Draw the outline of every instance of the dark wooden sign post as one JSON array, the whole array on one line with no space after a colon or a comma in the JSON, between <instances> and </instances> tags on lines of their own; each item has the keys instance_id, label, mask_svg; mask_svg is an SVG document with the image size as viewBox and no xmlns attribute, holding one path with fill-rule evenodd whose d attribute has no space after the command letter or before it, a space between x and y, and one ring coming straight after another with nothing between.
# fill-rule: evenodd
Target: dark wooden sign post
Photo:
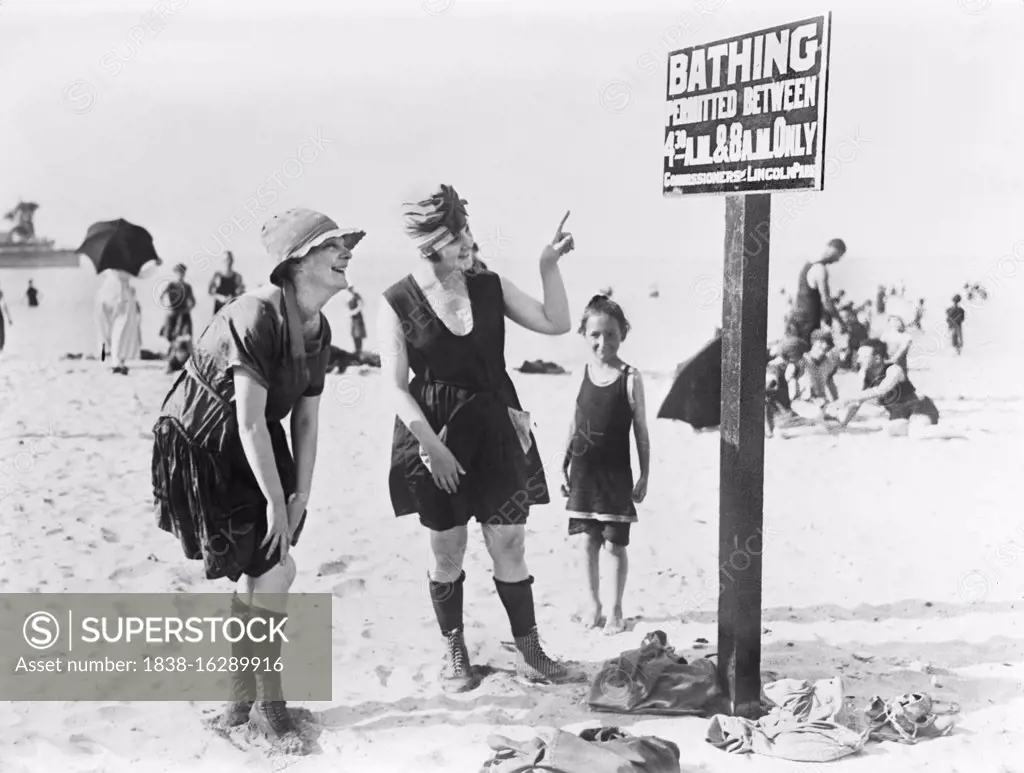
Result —
<instances>
[{"instance_id":1,"label":"dark wooden sign post","mask_svg":"<svg viewBox=\"0 0 1024 773\"><path fill-rule=\"evenodd\" d=\"M763 499L765 420L765 376L767 353L767 313L771 194L732 195L726 198L722 344L722 410L720 430L720 486L718 644L719 676L728 689L733 714L753 719L759 716L760 690L761 587L763 543Z\"/></svg>"},{"instance_id":2,"label":"dark wooden sign post","mask_svg":"<svg viewBox=\"0 0 1024 773\"><path fill-rule=\"evenodd\" d=\"M765 385L771 213L771 191L823 190L825 113L831 20L830 14L672 52L669 57L663 193L667 196L726 193L722 339L718 642L719 675L733 715L754 718L760 715L761 618L765 413Z\"/></svg>"}]
</instances>

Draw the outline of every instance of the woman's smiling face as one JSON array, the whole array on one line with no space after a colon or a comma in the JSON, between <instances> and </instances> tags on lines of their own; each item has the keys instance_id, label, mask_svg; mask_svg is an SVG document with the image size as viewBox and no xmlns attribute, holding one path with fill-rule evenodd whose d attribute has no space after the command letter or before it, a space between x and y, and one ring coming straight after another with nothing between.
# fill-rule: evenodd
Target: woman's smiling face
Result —
<instances>
[{"instance_id":1,"label":"woman's smiling face","mask_svg":"<svg viewBox=\"0 0 1024 773\"><path fill-rule=\"evenodd\" d=\"M439 267L449 273L455 271L467 271L473 264L473 251L474 239L468 226L457 237L453 242L439 249L435 253L439 259L437 263Z\"/></svg>"}]
</instances>

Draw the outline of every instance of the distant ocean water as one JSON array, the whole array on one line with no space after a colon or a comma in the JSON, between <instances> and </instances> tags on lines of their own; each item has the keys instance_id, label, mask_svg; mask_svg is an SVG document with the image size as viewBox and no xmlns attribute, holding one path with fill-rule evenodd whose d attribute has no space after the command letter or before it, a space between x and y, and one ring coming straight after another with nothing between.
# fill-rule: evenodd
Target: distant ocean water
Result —
<instances>
[{"instance_id":1,"label":"distant ocean water","mask_svg":"<svg viewBox=\"0 0 1024 773\"><path fill-rule=\"evenodd\" d=\"M0 269L0 285L15 322L8 330L3 358L56 359L67 353L99 354L92 300L101 281L90 265L67 269ZM621 303L633 327L621 350L622 358L645 371L670 372L711 338L721 322L720 282L707 277L690 284L668 277L658 284L659 297L650 297L649 286L615 288L614 298ZM995 289L987 303L967 304L966 338L971 355L995 361L1011 357L1009 348L1023 339L1018 298L1024 294L1024 281L1009 280L1005 286ZM571 370L578 370L588 357L584 343L575 332L582 309L595 287L583 292L569 284L574 331L569 335L552 337L533 334L510 324L507 329L506 359L510 368L532 359L552 360ZM143 348L162 352L165 345L158 334L165 314L157 299L170 274L163 266L161 272L147 280L134 280L143 312ZM943 354L947 347L943 318L948 299L929 299L924 335L919 338L918 355ZM384 287L399 277L356 276L356 280L367 307L365 315L370 335L367 348L380 348L374 334L376 315ZM189 275L199 303L192 317L198 334L212 317L212 300L206 292L211 271ZM334 333L335 345L351 348L347 310L340 296L325 309ZM769 300L769 340L781 334L785 299L774 293ZM40 292L40 307L29 308L24 294L31 278ZM262 283L262 279L242 269L249 287Z\"/></svg>"}]
</instances>

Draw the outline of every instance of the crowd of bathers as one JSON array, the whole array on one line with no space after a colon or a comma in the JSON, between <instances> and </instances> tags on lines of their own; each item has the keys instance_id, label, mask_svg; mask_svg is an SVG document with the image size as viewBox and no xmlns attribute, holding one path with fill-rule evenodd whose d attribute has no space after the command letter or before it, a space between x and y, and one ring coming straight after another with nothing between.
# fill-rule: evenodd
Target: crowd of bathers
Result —
<instances>
[{"instance_id":1,"label":"crowd of bathers","mask_svg":"<svg viewBox=\"0 0 1024 773\"><path fill-rule=\"evenodd\" d=\"M818 258L805 264L799 275L796 297L790 297L785 323L786 335L769 349L766 377L766 435L773 436L776 427L831 422L845 427L858 414L874 414L894 422L936 425L940 414L931 399L918 393L910 378L910 353L914 342L908 328L921 329L926 306L923 297L916 302L909 320L905 286L879 286L875 297L860 304L845 299L845 291L830 292L828 267L841 259L848 249L841 239L832 239ZM953 305L945 311L953 350L959 355L962 350L964 313L959 294L953 296ZM858 390L840 397L835 375L844 371L859 374Z\"/></svg>"}]
</instances>

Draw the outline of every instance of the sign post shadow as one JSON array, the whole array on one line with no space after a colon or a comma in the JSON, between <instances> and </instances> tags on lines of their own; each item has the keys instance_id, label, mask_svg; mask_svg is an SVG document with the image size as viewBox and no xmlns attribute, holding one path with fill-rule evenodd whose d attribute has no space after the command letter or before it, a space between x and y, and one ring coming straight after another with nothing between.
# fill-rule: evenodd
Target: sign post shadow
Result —
<instances>
[{"instance_id":1,"label":"sign post shadow","mask_svg":"<svg viewBox=\"0 0 1024 773\"><path fill-rule=\"evenodd\" d=\"M761 716L761 635L765 410L765 374L767 362L767 320L772 191L823 190L825 123L831 19L829 14L675 51L669 54L663 176L664 196L726 195L721 378L718 669L731 714L752 719Z\"/></svg>"}]
</instances>

